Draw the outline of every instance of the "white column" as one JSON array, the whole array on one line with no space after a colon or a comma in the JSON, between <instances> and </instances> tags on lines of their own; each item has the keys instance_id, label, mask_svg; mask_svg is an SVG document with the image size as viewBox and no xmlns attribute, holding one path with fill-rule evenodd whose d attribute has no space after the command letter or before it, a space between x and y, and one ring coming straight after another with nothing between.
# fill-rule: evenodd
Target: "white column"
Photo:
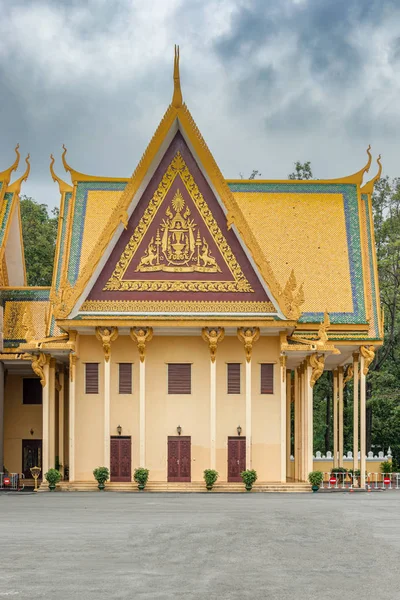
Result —
<instances>
[{"instance_id":1,"label":"white column","mask_svg":"<svg viewBox=\"0 0 400 600\"><path fill-rule=\"evenodd\" d=\"M358 424L359 416L359 354L354 352L353 357L353 467L354 471L358 470L359 466L358 459L358 455L359 439L358 435L359 429L359 422Z\"/></svg>"},{"instance_id":2,"label":"white column","mask_svg":"<svg viewBox=\"0 0 400 600\"><path fill-rule=\"evenodd\" d=\"M108 360L104 359L104 466L110 469L110 404L111 392L110 383L111 375L110 371L111 367L111 360L108 356Z\"/></svg>"},{"instance_id":3,"label":"white column","mask_svg":"<svg viewBox=\"0 0 400 600\"><path fill-rule=\"evenodd\" d=\"M291 395L292 391L291 378L291 370L286 370L286 477L291 476L291 463L290 459L291 451L291 402L292 400Z\"/></svg>"},{"instance_id":4,"label":"white column","mask_svg":"<svg viewBox=\"0 0 400 600\"><path fill-rule=\"evenodd\" d=\"M76 368L75 364L76 360L76 356L73 355L70 360L70 372L69 395L69 482L75 482L75 397L76 375Z\"/></svg>"},{"instance_id":5,"label":"white column","mask_svg":"<svg viewBox=\"0 0 400 600\"><path fill-rule=\"evenodd\" d=\"M333 372L333 466L334 468L338 467L338 380L337 371L336 368Z\"/></svg>"},{"instance_id":6,"label":"white column","mask_svg":"<svg viewBox=\"0 0 400 600\"><path fill-rule=\"evenodd\" d=\"M361 489L365 489L366 453L366 377L364 373L364 369L365 359L361 354L360 359L360 468L361 474L360 485Z\"/></svg>"},{"instance_id":7,"label":"white column","mask_svg":"<svg viewBox=\"0 0 400 600\"><path fill-rule=\"evenodd\" d=\"M300 462L301 446L300 442L301 430L300 405L300 381L299 368L295 369L294 391L295 395L294 400L294 414L295 418L294 429L294 455L295 471L294 476L296 481L300 481Z\"/></svg>"},{"instance_id":8,"label":"white column","mask_svg":"<svg viewBox=\"0 0 400 600\"><path fill-rule=\"evenodd\" d=\"M59 433L58 437L59 441L59 445L58 450L59 461L62 466L60 469L63 475L64 473L65 460L64 449L64 422L65 418L64 409L64 400L65 394L64 389L65 385L64 378L64 369L61 369L58 375L59 386L60 388L58 392L58 414L59 420L58 425Z\"/></svg>"},{"instance_id":9,"label":"white column","mask_svg":"<svg viewBox=\"0 0 400 600\"><path fill-rule=\"evenodd\" d=\"M55 418L55 370L56 362L54 358L50 358L49 371L49 392L48 415L48 424L49 422L48 437L49 440L48 445L48 464L49 468L55 468L55 453L56 455L55 440L56 425Z\"/></svg>"},{"instance_id":10,"label":"white column","mask_svg":"<svg viewBox=\"0 0 400 600\"><path fill-rule=\"evenodd\" d=\"M305 374L306 402L307 424L307 437L306 460L306 465L305 480L308 481L308 475L313 469L313 389L310 384L312 373L312 368L308 362L307 363Z\"/></svg>"},{"instance_id":11,"label":"white column","mask_svg":"<svg viewBox=\"0 0 400 600\"><path fill-rule=\"evenodd\" d=\"M344 443L344 411L343 388L343 367L338 367L338 400L339 404L338 409L338 435L339 439L338 443L339 461L339 467L343 467Z\"/></svg>"},{"instance_id":12,"label":"white column","mask_svg":"<svg viewBox=\"0 0 400 600\"><path fill-rule=\"evenodd\" d=\"M139 366L139 431L139 445L140 467L146 467L145 450L146 445L145 434L145 368L145 358L143 358L143 361L140 361Z\"/></svg>"},{"instance_id":13,"label":"white column","mask_svg":"<svg viewBox=\"0 0 400 600\"><path fill-rule=\"evenodd\" d=\"M306 363L303 363L301 370L301 424L302 422L301 431L301 481L305 481L307 476L306 472L307 468L306 455L307 457L308 429L307 413L306 390Z\"/></svg>"},{"instance_id":14,"label":"white column","mask_svg":"<svg viewBox=\"0 0 400 600\"><path fill-rule=\"evenodd\" d=\"M210 466L211 469L216 469L216 358L213 363L212 359L210 362Z\"/></svg>"},{"instance_id":15,"label":"white column","mask_svg":"<svg viewBox=\"0 0 400 600\"><path fill-rule=\"evenodd\" d=\"M281 483L286 483L286 456L287 446L286 448L287 430L286 432L287 419L290 423L290 412L288 419L287 410L286 381L286 367L285 363L280 365L280 378L281 400L281 412L280 435L281 439L280 454L281 454L280 461Z\"/></svg>"},{"instance_id":16,"label":"white column","mask_svg":"<svg viewBox=\"0 0 400 600\"><path fill-rule=\"evenodd\" d=\"M49 398L50 394L49 375L50 368L48 360L43 367L43 373L45 381L45 385L43 386L42 397L42 471L41 475L44 482L44 476L49 468Z\"/></svg>"},{"instance_id":17,"label":"white column","mask_svg":"<svg viewBox=\"0 0 400 600\"><path fill-rule=\"evenodd\" d=\"M4 462L4 390L4 363L0 361L0 472L3 472Z\"/></svg>"},{"instance_id":18,"label":"white column","mask_svg":"<svg viewBox=\"0 0 400 600\"><path fill-rule=\"evenodd\" d=\"M251 360L246 362L246 383L245 390L246 412L246 470L252 469L252 408L251 385Z\"/></svg>"}]
</instances>

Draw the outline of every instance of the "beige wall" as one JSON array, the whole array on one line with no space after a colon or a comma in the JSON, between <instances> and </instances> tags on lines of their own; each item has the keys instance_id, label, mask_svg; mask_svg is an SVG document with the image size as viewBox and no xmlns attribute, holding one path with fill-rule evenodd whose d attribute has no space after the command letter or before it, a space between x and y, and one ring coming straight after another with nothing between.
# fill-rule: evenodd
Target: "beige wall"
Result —
<instances>
[{"instance_id":1,"label":"beige wall","mask_svg":"<svg viewBox=\"0 0 400 600\"><path fill-rule=\"evenodd\" d=\"M177 435L176 429L179 424L182 428L182 435L191 436L191 481L201 481L204 469L210 468L210 358L207 344L199 337L179 337L154 336L147 348L145 365L146 371L146 465L150 470L150 479L154 481L167 481L167 437ZM262 337L254 347L252 366L253 440L253 466L258 472L259 480L280 481L280 383L278 359L279 353L279 340L275 337ZM76 464L76 480L91 480L93 468L104 463L103 429L104 425L103 405L104 399L104 356L100 342L93 336L81 336L76 373L76 419L75 428ZM217 352L217 436L216 440L217 466L222 482L227 479L227 437L237 435L236 427L240 424L242 428L242 436L246 436L245 411L245 360L243 347L236 337L226 337ZM139 358L135 343L127 336L121 336L112 344L111 365L111 390L110 435L117 435L116 426L121 425L123 435L132 436L132 471L139 465ZM192 393L188 395L167 395L167 366L168 362L192 362ZM84 362L100 362L99 395L84 394ZM119 395L118 390L118 362L133 362L133 395ZM227 395L226 362L238 362L242 363L241 378L241 395ZM260 362L275 362L274 380L275 384L274 395L260 395Z\"/></svg>"},{"instance_id":2,"label":"beige wall","mask_svg":"<svg viewBox=\"0 0 400 600\"><path fill-rule=\"evenodd\" d=\"M9 472L21 472L22 466L22 439L42 439L42 405L23 405L23 378L19 375L7 375L5 389L4 426L4 464ZM32 436L30 432L31 428L34 432Z\"/></svg>"}]
</instances>

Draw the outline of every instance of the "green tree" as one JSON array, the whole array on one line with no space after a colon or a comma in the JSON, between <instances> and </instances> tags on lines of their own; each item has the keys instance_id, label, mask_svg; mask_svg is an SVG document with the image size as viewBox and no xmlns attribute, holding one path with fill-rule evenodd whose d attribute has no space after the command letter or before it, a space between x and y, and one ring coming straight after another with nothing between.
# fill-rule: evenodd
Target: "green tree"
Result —
<instances>
[{"instance_id":1,"label":"green tree","mask_svg":"<svg viewBox=\"0 0 400 600\"><path fill-rule=\"evenodd\" d=\"M28 286L50 286L52 278L59 212L57 208L53 209L50 217L47 205L38 203L32 198L25 196L21 196L20 204L21 208L22 231L23 237Z\"/></svg>"},{"instance_id":2,"label":"green tree","mask_svg":"<svg viewBox=\"0 0 400 600\"><path fill-rule=\"evenodd\" d=\"M303 163L297 161L294 163L295 169L293 172L288 175L288 178L292 180L308 180L313 179L313 175L310 160Z\"/></svg>"}]
</instances>

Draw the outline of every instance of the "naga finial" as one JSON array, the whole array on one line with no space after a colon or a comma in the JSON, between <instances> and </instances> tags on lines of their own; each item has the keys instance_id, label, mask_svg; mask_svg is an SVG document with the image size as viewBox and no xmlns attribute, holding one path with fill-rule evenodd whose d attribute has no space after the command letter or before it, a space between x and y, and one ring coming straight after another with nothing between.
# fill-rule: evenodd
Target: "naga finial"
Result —
<instances>
[{"instance_id":1,"label":"naga finial","mask_svg":"<svg viewBox=\"0 0 400 600\"><path fill-rule=\"evenodd\" d=\"M72 191L73 188L56 175L53 168L55 160L55 159L52 153L50 156L51 161L49 166L51 175L54 182L57 182L59 186L60 193Z\"/></svg>"},{"instance_id":2,"label":"naga finial","mask_svg":"<svg viewBox=\"0 0 400 600\"><path fill-rule=\"evenodd\" d=\"M15 181L7 188L7 192L19 194L22 182L27 180L28 177L30 172L30 164L29 160L30 158L30 154L28 154L25 160L26 164L26 169L24 173L20 178Z\"/></svg>"},{"instance_id":3,"label":"naga finial","mask_svg":"<svg viewBox=\"0 0 400 600\"><path fill-rule=\"evenodd\" d=\"M179 109L182 105L182 95L180 83L179 60L179 46L175 44L174 68L173 76L174 84L174 89L172 101L172 106Z\"/></svg>"},{"instance_id":4,"label":"naga finial","mask_svg":"<svg viewBox=\"0 0 400 600\"><path fill-rule=\"evenodd\" d=\"M362 187L360 191L364 194L372 194L374 187L375 182L376 182L380 179L382 174L382 170L381 155L379 155L377 159L378 169L378 170L377 174Z\"/></svg>"}]
</instances>

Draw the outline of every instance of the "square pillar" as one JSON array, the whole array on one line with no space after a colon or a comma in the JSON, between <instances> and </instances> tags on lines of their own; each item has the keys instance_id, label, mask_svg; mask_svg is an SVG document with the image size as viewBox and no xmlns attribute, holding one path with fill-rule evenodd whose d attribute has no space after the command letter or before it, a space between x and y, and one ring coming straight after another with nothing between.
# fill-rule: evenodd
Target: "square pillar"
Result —
<instances>
[{"instance_id":1,"label":"square pillar","mask_svg":"<svg viewBox=\"0 0 400 600\"><path fill-rule=\"evenodd\" d=\"M294 442L294 477L296 481L300 481L300 454L301 450L300 437L301 430L300 407L300 379L299 368L296 368L294 374Z\"/></svg>"},{"instance_id":2,"label":"square pillar","mask_svg":"<svg viewBox=\"0 0 400 600\"><path fill-rule=\"evenodd\" d=\"M344 371L343 367L339 367L338 370L338 441L339 463L339 467L343 467L344 445L344 414L343 385L343 377Z\"/></svg>"},{"instance_id":3,"label":"square pillar","mask_svg":"<svg viewBox=\"0 0 400 600\"><path fill-rule=\"evenodd\" d=\"M338 467L338 371L336 368L333 372L333 467L336 468Z\"/></svg>"}]
</instances>

